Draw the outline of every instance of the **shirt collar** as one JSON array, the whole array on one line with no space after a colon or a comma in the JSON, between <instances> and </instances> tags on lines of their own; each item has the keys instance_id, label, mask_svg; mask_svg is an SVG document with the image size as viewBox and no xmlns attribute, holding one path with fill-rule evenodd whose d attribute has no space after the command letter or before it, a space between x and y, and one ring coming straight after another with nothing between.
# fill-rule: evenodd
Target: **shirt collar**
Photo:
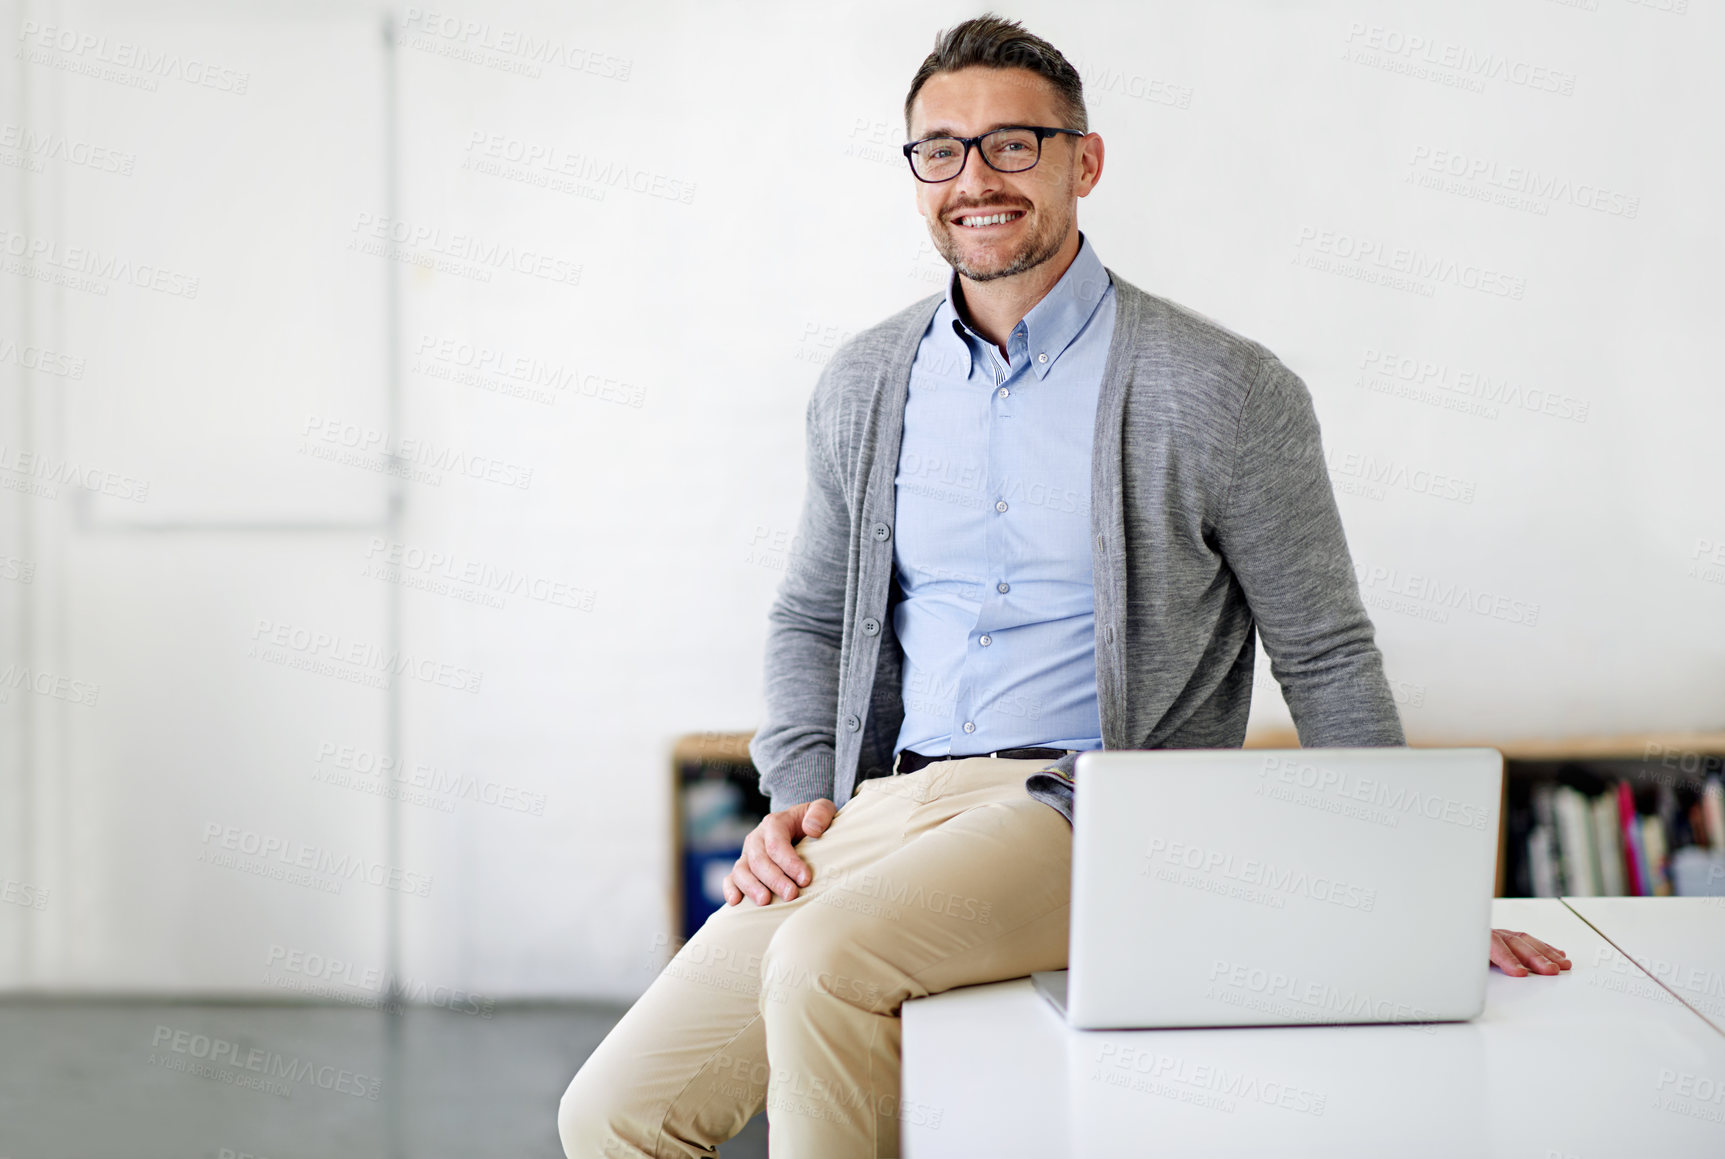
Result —
<instances>
[{"instance_id":1,"label":"shirt collar","mask_svg":"<svg viewBox=\"0 0 1725 1159\"><path fill-rule=\"evenodd\" d=\"M1080 247L1069 267L1048 293L1029 310L1007 343L1015 367L1021 358L1029 358L1029 365L1039 379L1045 379L1061 355L1088 323L1109 287L1111 278L1084 234L1080 231ZM978 352L993 345L975 332L963 321L957 309L958 275L954 270L948 278L945 299L938 312L935 327L952 334L951 341L964 352L956 355L973 373Z\"/></svg>"}]
</instances>

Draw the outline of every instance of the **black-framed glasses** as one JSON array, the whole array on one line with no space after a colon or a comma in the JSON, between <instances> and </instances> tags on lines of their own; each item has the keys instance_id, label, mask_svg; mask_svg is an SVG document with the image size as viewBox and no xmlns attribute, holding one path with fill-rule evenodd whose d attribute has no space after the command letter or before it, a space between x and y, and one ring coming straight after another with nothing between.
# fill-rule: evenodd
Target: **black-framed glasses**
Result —
<instances>
[{"instance_id":1,"label":"black-framed glasses","mask_svg":"<svg viewBox=\"0 0 1725 1159\"><path fill-rule=\"evenodd\" d=\"M977 147L985 162L997 171L1011 173L1029 170L1039 163L1043 140L1059 134L1086 135L1078 130L1041 126L1003 126L977 137L936 136L905 144L903 149L914 175L923 182L936 183L951 180L963 171L971 147Z\"/></svg>"}]
</instances>

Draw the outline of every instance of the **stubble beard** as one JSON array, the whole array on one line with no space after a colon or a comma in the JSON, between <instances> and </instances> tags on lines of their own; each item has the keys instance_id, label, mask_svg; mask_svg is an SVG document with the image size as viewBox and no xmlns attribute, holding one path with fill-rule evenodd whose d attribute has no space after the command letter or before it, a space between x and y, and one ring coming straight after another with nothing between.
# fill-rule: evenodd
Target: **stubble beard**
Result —
<instances>
[{"instance_id":1,"label":"stubble beard","mask_svg":"<svg viewBox=\"0 0 1725 1159\"><path fill-rule=\"evenodd\" d=\"M949 221L940 222L931 228L931 236L936 249L954 270L973 282L983 282L1014 276L1048 261L1059 252L1070 231L1072 223L1069 216L1063 220L1041 219L1042 224L1024 238L1018 250L1001 266L994 268L978 268L965 259L957 243L956 234L968 227Z\"/></svg>"}]
</instances>

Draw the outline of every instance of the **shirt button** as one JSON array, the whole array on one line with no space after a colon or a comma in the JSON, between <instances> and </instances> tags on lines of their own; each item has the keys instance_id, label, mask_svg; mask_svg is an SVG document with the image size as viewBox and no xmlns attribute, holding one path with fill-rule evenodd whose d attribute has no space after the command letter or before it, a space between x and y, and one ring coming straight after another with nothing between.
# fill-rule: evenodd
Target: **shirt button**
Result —
<instances>
[{"instance_id":1,"label":"shirt button","mask_svg":"<svg viewBox=\"0 0 1725 1159\"><path fill-rule=\"evenodd\" d=\"M878 541L886 541L890 536L890 529L888 525L883 522L878 522L874 524L872 531L873 537Z\"/></svg>"},{"instance_id":2,"label":"shirt button","mask_svg":"<svg viewBox=\"0 0 1725 1159\"><path fill-rule=\"evenodd\" d=\"M845 720L846 729L852 732L860 730L861 724L860 718L855 714L848 714Z\"/></svg>"},{"instance_id":3,"label":"shirt button","mask_svg":"<svg viewBox=\"0 0 1725 1159\"><path fill-rule=\"evenodd\" d=\"M963 730L967 733L974 733L976 727L974 722L966 721L963 726Z\"/></svg>"},{"instance_id":4,"label":"shirt button","mask_svg":"<svg viewBox=\"0 0 1725 1159\"><path fill-rule=\"evenodd\" d=\"M1002 594L1007 593L1010 589L1010 585L1004 581L997 584L997 591Z\"/></svg>"},{"instance_id":5,"label":"shirt button","mask_svg":"<svg viewBox=\"0 0 1725 1159\"><path fill-rule=\"evenodd\" d=\"M1008 510L1008 504L1003 500L999 500L995 505L996 510L1003 513Z\"/></svg>"},{"instance_id":6,"label":"shirt button","mask_svg":"<svg viewBox=\"0 0 1725 1159\"><path fill-rule=\"evenodd\" d=\"M1008 397L1010 392L1008 388L1002 387L997 392L999 398L1004 398Z\"/></svg>"},{"instance_id":7,"label":"shirt button","mask_svg":"<svg viewBox=\"0 0 1725 1159\"><path fill-rule=\"evenodd\" d=\"M880 630L880 621L875 618L871 617L863 620L861 626L863 633L867 636L875 636Z\"/></svg>"},{"instance_id":8,"label":"shirt button","mask_svg":"<svg viewBox=\"0 0 1725 1159\"><path fill-rule=\"evenodd\" d=\"M985 634L980 637L979 640L980 645L986 647L990 645L992 641L990 636Z\"/></svg>"},{"instance_id":9,"label":"shirt button","mask_svg":"<svg viewBox=\"0 0 1725 1159\"><path fill-rule=\"evenodd\" d=\"M1046 363L1048 360L1046 353L1038 353L1038 363Z\"/></svg>"}]
</instances>

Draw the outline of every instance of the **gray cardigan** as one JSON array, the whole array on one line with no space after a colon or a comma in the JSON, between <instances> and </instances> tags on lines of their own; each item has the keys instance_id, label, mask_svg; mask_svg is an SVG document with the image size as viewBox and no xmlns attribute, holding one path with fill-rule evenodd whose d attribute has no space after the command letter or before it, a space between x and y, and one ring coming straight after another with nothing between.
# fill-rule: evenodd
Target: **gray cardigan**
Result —
<instances>
[{"instance_id":1,"label":"gray cardigan","mask_svg":"<svg viewBox=\"0 0 1725 1159\"><path fill-rule=\"evenodd\" d=\"M1321 449L1319 428L1306 385L1266 348L1185 307L1139 290L1110 270L1118 297L1116 323L1100 390L1091 473L1097 691L1105 749L1239 747L1246 731L1255 659L1254 627L1262 638L1304 747L1398 745L1406 743L1359 590ZM890 774L902 718L901 654L891 611L901 596L894 565L895 480L911 363L942 295L937 292L846 341L822 369L807 406L807 489L793 552L769 616L765 689L766 714L748 747L774 811L823 796L843 805L863 780ZM1040 772L1028 782L1032 793L1070 816L1070 781Z\"/></svg>"}]
</instances>

